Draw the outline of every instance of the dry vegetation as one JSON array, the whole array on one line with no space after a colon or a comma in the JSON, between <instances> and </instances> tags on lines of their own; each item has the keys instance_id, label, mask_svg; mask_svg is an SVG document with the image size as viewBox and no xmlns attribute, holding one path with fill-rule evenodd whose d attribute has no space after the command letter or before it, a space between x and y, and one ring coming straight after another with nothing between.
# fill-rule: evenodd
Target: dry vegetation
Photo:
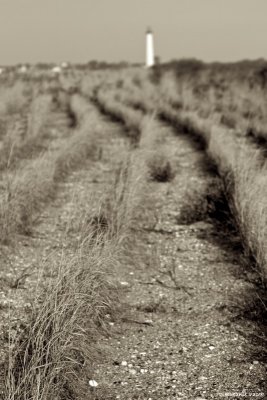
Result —
<instances>
[{"instance_id":1,"label":"dry vegetation","mask_svg":"<svg viewBox=\"0 0 267 400\"><path fill-rule=\"evenodd\" d=\"M163 122L172 126L177 134L187 135L190 140L195 140L206 153L207 159L213 162L247 256L252 257L264 283L267 275L267 169L265 149L266 134L266 65L244 65L240 76L240 67L215 65L207 66L200 63L182 62L149 72L135 68L119 71L69 71L59 77L50 76L48 72L34 73L26 79L10 72L0 89L0 245L12 247L20 235L31 235L31 230L42 211L56 197L61 183L77 169L101 161L105 147L111 140L102 120L107 118L122 125L130 144L128 149L118 153L118 162L112 173L113 180L108 188L96 214L92 214L89 203L76 224L82 231L71 257L63 250L60 262L42 268L53 269L54 273L33 299L32 308L22 332L9 335L9 353L6 358L4 399L13 400L41 400L86 398L88 373L97 355L96 346L97 336L106 330L106 315L114 312L118 298L118 291L112 276L113 266L131 257L131 245L138 218L145 213L145 199L151 182L171 182L176 173L170 148L164 147L165 133ZM56 121L61 117L65 122L62 131L55 126L51 130L51 120Z\"/></svg>"},{"instance_id":2,"label":"dry vegetation","mask_svg":"<svg viewBox=\"0 0 267 400\"><path fill-rule=\"evenodd\" d=\"M254 258L264 281L266 277L267 266L266 255L266 234L267 212L264 200L266 196L266 175L265 142L258 143L259 138L264 138L264 131L259 131L252 133L257 140L251 141L251 126L261 114L259 110L255 108L254 97L256 93L261 96L263 105L265 93L263 84L256 79L259 71L249 71L249 79L243 87L239 80L238 70L230 66L225 72L222 66L206 67L190 61L188 65L178 64L159 72L156 70L152 75L145 72L132 74L117 94L116 89L117 84L115 78L113 93L114 100L109 108L111 100L107 101L107 96L100 91L98 101L112 116L116 117L119 99L123 104L121 111L126 121L126 126L133 121L132 115L135 111L136 119L140 116L141 110L157 115L161 119L171 124L178 132L188 134L190 138L198 142L206 151L208 156L217 166L218 171L224 183L225 191L237 225L243 239L243 243L248 254ZM225 119L228 115L228 110L231 106L235 118L238 122L235 128L224 123ZM251 113L249 117L244 117L245 107L249 107ZM224 87L217 82L225 82ZM113 96L109 90L109 99ZM261 182L255 186L252 182ZM245 129L246 123L250 128ZM253 72L256 76L253 81Z\"/></svg>"}]
</instances>

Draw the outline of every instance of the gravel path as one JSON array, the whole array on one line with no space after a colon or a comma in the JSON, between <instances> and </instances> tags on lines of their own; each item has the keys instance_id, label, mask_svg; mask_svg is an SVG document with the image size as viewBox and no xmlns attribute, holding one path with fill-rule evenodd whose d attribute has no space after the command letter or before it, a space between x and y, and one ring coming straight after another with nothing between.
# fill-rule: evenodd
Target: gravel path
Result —
<instances>
[{"instance_id":1,"label":"gravel path","mask_svg":"<svg viewBox=\"0 0 267 400\"><path fill-rule=\"evenodd\" d=\"M149 220L142 221L143 232L139 238L139 253L142 257L116 271L118 285L122 292L123 306L116 318L107 315L110 326L110 336L100 340L99 347L105 350L106 358L95 367L95 374L90 378L99 384L91 389L92 399L154 399L184 399L188 400L229 398L264 398L267 393L265 382L264 346L266 339L261 326L251 319L251 311L257 302L257 288L253 283L254 276L250 272L250 280L240 264L240 255L224 245L222 233L211 220L200 221L189 225L178 224L188 199L187 191L193 187L200 190L214 178L202 168L203 156L184 136L174 136L168 127L168 144L170 152L175 148L175 168L177 172L174 181L167 183L153 183L148 192L148 204L156 209L158 223L154 226L149 226Z\"/></svg>"}]
</instances>

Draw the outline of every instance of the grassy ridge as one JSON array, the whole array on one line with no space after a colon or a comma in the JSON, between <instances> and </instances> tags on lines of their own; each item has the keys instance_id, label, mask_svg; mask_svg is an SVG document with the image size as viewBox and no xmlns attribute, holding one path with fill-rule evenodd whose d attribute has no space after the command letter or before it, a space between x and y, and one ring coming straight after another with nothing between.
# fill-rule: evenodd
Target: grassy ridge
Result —
<instances>
[{"instance_id":1,"label":"grassy ridge","mask_svg":"<svg viewBox=\"0 0 267 400\"><path fill-rule=\"evenodd\" d=\"M45 129L45 125L47 122L50 111L51 113L52 97L48 95L38 95L30 104L29 109L22 112L17 116L13 117L13 119L7 126L0 151L0 170L15 168L20 160L26 159L30 159L39 155L43 151L47 149L47 133Z\"/></svg>"},{"instance_id":2,"label":"grassy ridge","mask_svg":"<svg viewBox=\"0 0 267 400\"><path fill-rule=\"evenodd\" d=\"M97 105L102 113L107 115L117 122L122 122L127 130L128 135L133 141L134 144L139 141L140 131L140 123L144 114L137 110L133 110L120 102L116 97L116 92L108 91L98 90L96 94L95 99Z\"/></svg>"},{"instance_id":3,"label":"grassy ridge","mask_svg":"<svg viewBox=\"0 0 267 400\"><path fill-rule=\"evenodd\" d=\"M10 239L15 232L28 232L30 228L31 224L37 213L54 193L57 186L57 182L65 177L72 169L76 168L83 163L89 157L94 157L96 153L97 141L96 112L92 106L88 105L86 109L86 116L81 123L80 127L59 151L53 153L47 152L41 157L29 162L23 169L7 173L3 178L2 191L0 199L0 217L1 241L4 242Z\"/></svg>"},{"instance_id":4,"label":"grassy ridge","mask_svg":"<svg viewBox=\"0 0 267 400\"><path fill-rule=\"evenodd\" d=\"M208 155L216 164L221 177L227 190L226 193L234 217L248 254L253 255L264 281L267 277L267 250L266 246L267 234L267 208L264 199L266 199L266 189L267 165L262 152L249 145L246 141L236 137L229 129L217 126L207 119L203 119L191 112L178 112L176 116L171 108L169 112L165 107L163 114L172 124L190 134L200 138L203 142Z\"/></svg>"},{"instance_id":5,"label":"grassy ridge","mask_svg":"<svg viewBox=\"0 0 267 400\"><path fill-rule=\"evenodd\" d=\"M211 135L208 145L208 152L219 168L220 174L225 182L230 206L248 253L253 256L260 270L262 277L266 282L267 274L267 208L265 199L267 194L267 162L264 158L260 150L256 150L246 146L240 149L240 144L235 141L233 136L226 130L215 126L212 128Z\"/></svg>"},{"instance_id":6,"label":"grassy ridge","mask_svg":"<svg viewBox=\"0 0 267 400\"><path fill-rule=\"evenodd\" d=\"M200 118L197 114L192 112L182 111L175 113L171 106L169 108L165 106L161 111L161 115L179 129L192 135L202 141L208 155L216 164L221 177L227 190L227 197L234 217L248 254L253 256L258 266L263 279L266 280L267 274L267 250L266 246L267 234L267 208L264 200L266 197L266 172L267 165L262 151L249 144L246 140L235 136L232 131L222 126L215 124L207 119Z\"/></svg>"}]
</instances>

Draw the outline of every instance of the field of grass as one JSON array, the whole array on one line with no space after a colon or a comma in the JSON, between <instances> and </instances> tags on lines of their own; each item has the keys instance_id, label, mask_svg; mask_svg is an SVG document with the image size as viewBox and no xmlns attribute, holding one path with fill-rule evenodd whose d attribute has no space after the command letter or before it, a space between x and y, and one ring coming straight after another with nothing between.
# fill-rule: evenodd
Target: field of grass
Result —
<instances>
[{"instance_id":1,"label":"field of grass","mask_svg":"<svg viewBox=\"0 0 267 400\"><path fill-rule=\"evenodd\" d=\"M134 271L153 258L157 264L165 257L161 241L153 254L149 253L150 244L140 243L145 231L169 235L168 227L160 228L165 210L160 209L152 193L162 190L168 185L167 197L179 180L182 169L174 139L180 137L191 146L183 163L190 169L191 154L198 153L206 186L202 188L193 175L183 182L178 198L183 197L183 214L175 217L179 226L183 218L189 226L194 221L212 221L225 236L234 234L239 240L239 261L248 275L253 274L252 283L260 300L260 312L267 312L263 294L267 275L267 238L266 83L267 66L263 64L206 65L196 61L182 61L146 70L137 67L94 71L70 68L55 77L48 72L35 70L23 76L12 71L1 77L0 88L0 256L3 267L0 277L0 312L1 348L0 397L6 400L116 399L104 391L100 396L88 383L94 374L94 368L104 354L98 345L98 338L107 336L113 319L118 319L121 312L124 281L116 276L116 271L123 271L129 264ZM166 267L175 290L188 291L178 279L173 265ZM166 284L157 277L155 281L167 288Z\"/></svg>"}]
</instances>

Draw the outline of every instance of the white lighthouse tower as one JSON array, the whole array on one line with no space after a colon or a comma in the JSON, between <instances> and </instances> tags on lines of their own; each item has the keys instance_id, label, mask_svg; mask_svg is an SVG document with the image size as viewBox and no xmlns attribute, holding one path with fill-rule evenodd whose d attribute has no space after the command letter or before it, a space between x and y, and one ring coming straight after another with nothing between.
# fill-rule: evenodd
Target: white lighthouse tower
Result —
<instances>
[{"instance_id":1,"label":"white lighthouse tower","mask_svg":"<svg viewBox=\"0 0 267 400\"><path fill-rule=\"evenodd\" d=\"M151 29L149 28L148 27L146 34L146 67L148 68L154 66L155 62L154 53L154 44L153 33Z\"/></svg>"}]
</instances>

